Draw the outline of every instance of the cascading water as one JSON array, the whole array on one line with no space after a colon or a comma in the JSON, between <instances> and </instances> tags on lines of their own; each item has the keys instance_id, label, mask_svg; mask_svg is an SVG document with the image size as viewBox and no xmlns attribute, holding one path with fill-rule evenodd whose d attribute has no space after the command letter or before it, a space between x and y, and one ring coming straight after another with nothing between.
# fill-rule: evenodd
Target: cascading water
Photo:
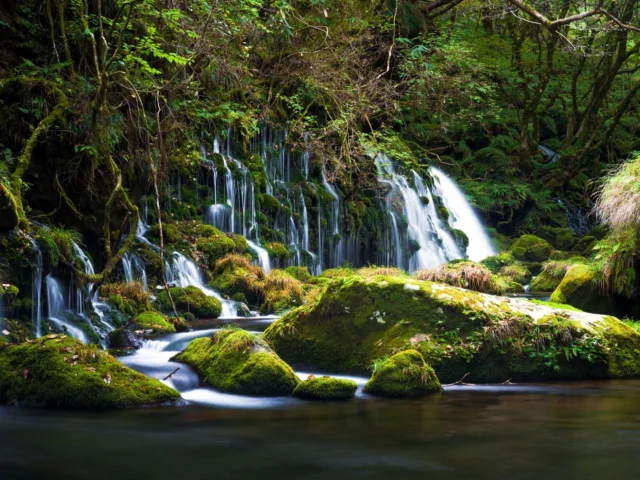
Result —
<instances>
[{"instance_id":1,"label":"cascading water","mask_svg":"<svg viewBox=\"0 0 640 480\"><path fill-rule=\"evenodd\" d=\"M31 310L32 324L36 333L36 337L40 337L42 334L42 284L43 264L42 253L37 244L33 239L29 238L36 253L36 262L32 271L32 299Z\"/></svg>"},{"instance_id":2,"label":"cascading water","mask_svg":"<svg viewBox=\"0 0 640 480\"><path fill-rule=\"evenodd\" d=\"M249 151L262 160L264 189L259 193L253 176L255 171L231 156L231 130L226 132L226 142L221 142L217 136L213 142L212 152L221 156L211 160L204 143L201 149L210 191L209 199L213 201L205 217L208 223L225 232L241 234L249 241L250 249L257 255L257 263L266 268L268 254L260 244L256 207L256 196L269 201L271 211L266 219L268 229L279 237L276 241L287 245L291 255L282 266L292 265L307 266L312 273L319 274L326 268L334 268L346 263L358 266L374 262L411 270L435 266L466 255L456 240L460 235L453 230L463 231L470 237L469 258L480 259L493 253L491 244L474 212L462 193L443 172L433 169L436 185L431 187L414 171L405 176L395 171L392 161L382 154L377 159L380 183L389 184L390 192L383 206L388 218L376 227L380 233L380 242L371 242L366 230L344 228L341 212L343 201L337 188L328 181L324 168L318 170L319 180L312 180L310 169L311 154L308 135L304 137L304 151L296 155L287 149L287 132L263 125L259 134L250 140ZM440 215L440 202L450 209L451 216L448 220ZM307 196L308 189L316 194Z\"/></svg>"},{"instance_id":3,"label":"cascading water","mask_svg":"<svg viewBox=\"0 0 640 480\"><path fill-rule=\"evenodd\" d=\"M71 335L84 343L88 342L86 334L79 328L69 322L65 319L67 308L65 304L62 284L50 274L45 277L47 292L48 319L59 327L65 329Z\"/></svg>"},{"instance_id":4,"label":"cascading water","mask_svg":"<svg viewBox=\"0 0 640 480\"><path fill-rule=\"evenodd\" d=\"M127 283L132 283L139 280L142 284L145 291L148 291L148 287L147 276L144 262L139 256L130 252L126 252L122 259L123 272Z\"/></svg>"},{"instance_id":5,"label":"cascading water","mask_svg":"<svg viewBox=\"0 0 640 480\"><path fill-rule=\"evenodd\" d=\"M451 179L450 177L440 170L434 167L430 167L429 172L436 181L435 186L436 193L440 196L445 206L448 210L450 214L449 223L453 228L463 231L469 239L469 243L466 251L468 258L474 261L480 261L488 257L497 254L480 220L467 199L463 193Z\"/></svg>"},{"instance_id":6,"label":"cascading water","mask_svg":"<svg viewBox=\"0 0 640 480\"><path fill-rule=\"evenodd\" d=\"M390 208L389 212L393 241L396 245L394 261L388 263L413 271L419 269L433 267L462 256L451 233L447 229L444 223L437 214L433 197L430 191L416 172L412 171L414 186L410 185L406 177L397 173L391 160L385 154L379 154L375 159L379 173L379 181L388 185L390 189L386 199L386 205ZM407 242L399 241L400 235L397 221L399 216L407 222ZM405 254L398 248L398 244L405 245L407 250Z\"/></svg>"},{"instance_id":7,"label":"cascading water","mask_svg":"<svg viewBox=\"0 0 640 480\"><path fill-rule=\"evenodd\" d=\"M178 252L173 252L170 263L168 263L167 274L167 281L179 287L195 286L208 296L212 296L219 300L222 306L221 318L237 317L238 313L239 303L225 299L217 292L204 284L201 274L194 262L190 260Z\"/></svg>"}]
</instances>

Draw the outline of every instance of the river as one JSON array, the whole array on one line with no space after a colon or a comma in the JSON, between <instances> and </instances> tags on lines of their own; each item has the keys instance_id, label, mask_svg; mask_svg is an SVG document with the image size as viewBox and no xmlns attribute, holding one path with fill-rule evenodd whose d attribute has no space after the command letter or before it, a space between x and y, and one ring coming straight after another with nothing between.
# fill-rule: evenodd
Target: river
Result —
<instances>
[{"instance_id":1,"label":"river","mask_svg":"<svg viewBox=\"0 0 640 480\"><path fill-rule=\"evenodd\" d=\"M346 479L393 479L411 476L433 479L569 479L636 478L640 469L640 380L497 386L449 386L442 394L418 400L386 400L359 394L348 402L326 403L307 402L293 398L263 399L220 394L195 383L191 371L183 366L170 381L191 401L181 406L102 412L69 411L0 407L0 476L3 480L55 478L76 479L209 479L213 478ZM176 334L148 343L145 349L123 360L131 366L160 378L175 368L168 362L169 354L197 335L208 334L222 322L200 322L198 333ZM260 331L269 323L270 319L247 319L243 327Z\"/></svg>"}]
</instances>

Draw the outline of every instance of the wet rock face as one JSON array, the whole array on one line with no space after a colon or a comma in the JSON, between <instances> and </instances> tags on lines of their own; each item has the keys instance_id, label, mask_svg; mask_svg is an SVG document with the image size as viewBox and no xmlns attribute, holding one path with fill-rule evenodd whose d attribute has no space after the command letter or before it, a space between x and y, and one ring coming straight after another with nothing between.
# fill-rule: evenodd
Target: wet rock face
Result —
<instances>
[{"instance_id":1,"label":"wet rock face","mask_svg":"<svg viewBox=\"0 0 640 480\"><path fill-rule=\"evenodd\" d=\"M113 349L138 349L142 347L142 338L136 333L132 327L127 327L125 328L119 328L111 332L109 336L109 347Z\"/></svg>"}]
</instances>

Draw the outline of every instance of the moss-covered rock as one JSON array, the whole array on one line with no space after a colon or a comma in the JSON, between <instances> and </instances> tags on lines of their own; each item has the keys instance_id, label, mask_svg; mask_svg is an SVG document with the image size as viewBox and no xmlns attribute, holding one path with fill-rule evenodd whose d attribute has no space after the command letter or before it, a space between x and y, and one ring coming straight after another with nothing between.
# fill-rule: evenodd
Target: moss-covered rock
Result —
<instances>
[{"instance_id":1,"label":"moss-covered rock","mask_svg":"<svg viewBox=\"0 0 640 480\"><path fill-rule=\"evenodd\" d=\"M511 246L510 251L517 260L535 262L542 262L548 259L551 253L554 249L552 245L544 239L531 235L522 235Z\"/></svg>"},{"instance_id":2,"label":"moss-covered rock","mask_svg":"<svg viewBox=\"0 0 640 480\"><path fill-rule=\"evenodd\" d=\"M441 384L432 368L426 364L421 354L415 350L407 350L374 363L374 370L371 378L364 387L365 392L375 395L391 397L418 397L442 391Z\"/></svg>"},{"instance_id":3,"label":"moss-covered rock","mask_svg":"<svg viewBox=\"0 0 640 480\"><path fill-rule=\"evenodd\" d=\"M480 262L483 265L489 269L493 273L499 273L503 267L513 265L516 261L515 257L509 252L502 252L494 256L488 257Z\"/></svg>"},{"instance_id":4,"label":"moss-covered rock","mask_svg":"<svg viewBox=\"0 0 640 480\"><path fill-rule=\"evenodd\" d=\"M304 283L309 282L312 277L307 267L290 266L285 269L285 273Z\"/></svg>"},{"instance_id":5,"label":"moss-covered rock","mask_svg":"<svg viewBox=\"0 0 640 480\"><path fill-rule=\"evenodd\" d=\"M356 382L352 380L327 377L318 377L312 376L306 380L301 382L293 391L293 395L303 399L316 400L340 400L352 398L355 394L357 387Z\"/></svg>"},{"instance_id":6,"label":"moss-covered rock","mask_svg":"<svg viewBox=\"0 0 640 480\"><path fill-rule=\"evenodd\" d=\"M186 349L174 357L175 360L189 364L199 372L212 387L225 392L248 395L269 396L278 396L291 394L300 381L294 372L268 345L261 337L242 330L228 328L216 332L212 337L193 340Z\"/></svg>"},{"instance_id":7,"label":"moss-covered rock","mask_svg":"<svg viewBox=\"0 0 640 480\"><path fill-rule=\"evenodd\" d=\"M613 318L538 305L525 300L489 295L435 283L419 281L404 277L376 276L367 278L354 275L346 278L332 280L316 301L286 314L267 329L264 336L282 358L298 368L350 373L365 374L375 360L410 348L420 352L442 381L454 382L470 371L470 382L500 382L508 379L521 380L604 378L620 376L620 371L609 367L621 357L630 358L637 353L636 366L626 368L624 375L640 375L640 335L630 329L621 329L621 322ZM620 340L610 337L613 330L619 331L625 338L623 352L613 345Z\"/></svg>"},{"instance_id":8,"label":"moss-covered rock","mask_svg":"<svg viewBox=\"0 0 640 480\"><path fill-rule=\"evenodd\" d=\"M521 285L525 285L532 281L532 275L528 268L521 264L517 263L503 267L500 271L500 276L501 276Z\"/></svg>"},{"instance_id":9,"label":"moss-covered rock","mask_svg":"<svg viewBox=\"0 0 640 480\"><path fill-rule=\"evenodd\" d=\"M145 330L150 330L154 333L175 333L176 329L166 316L158 312L149 311L138 314L132 322L136 329Z\"/></svg>"},{"instance_id":10,"label":"moss-covered rock","mask_svg":"<svg viewBox=\"0 0 640 480\"><path fill-rule=\"evenodd\" d=\"M190 286L183 288L177 287L168 289L179 313L186 312L190 312L197 318L216 318L220 316L222 308L221 303L214 297L208 296L198 288L194 286ZM162 311L172 313L172 307L167 292L163 290L162 292L158 293L156 300L157 305Z\"/></svg>"},{"instance_id":11,"label":"moss-covered rock","mask_svg":"<svg viewBox=\"0 0 640 480\"><path fill-rule=\"evenodd\" d=\"M50 335L32 342L6 346L0 352L0 402L13 404L71 408L117 408L150 404L156 404L177 400L181 397L178 392L166 386L159 381L145 376L123 365L108 354L100 351L93 345L85 345L70 337Z\"/></svg>"},{"instance_id":12,"label":"moss-covered rock","mask_svg":"<svg viewBox=\"0 0 640 480\"><path fill-rule=\"evenodd\" d=\"M576 264L569 268L559 285L553 292L549 300L552 302L562 304L568 304L587 312L595 313L610 314L616 311L616 308L612 298L602 291L597 281L597 274L596 270L593 266L585 264Z\"/></svg>"},{"instance_id":13,"label":"moss-covered rock","mask_svg":"<svg viewBox=\"0 0 640 480\"><path fill-rule=\"evenodd\" d=\"M572 249L577 242L577 238L571 229L566 227L562 228L556 227L547 227L542 229L541 236L557 249L563 251L568 251Z\"/></svg>"},{"instance_id":14,"label":"moss-covered rock","mask_svg":"<svg viewBox=\"0 0 640 480\"><path fill-rule=\"evenodd\" d=\"M209 283L210 286L233 298L241 298L237 295L242 295L243 301L253 305L257 305L261 299L260 291L262 283L265 277L265 273L260 267L252 265L248 257L237 254L229 254L217 261L211 275L212 279Z\"/></svg>"}]
</instances>

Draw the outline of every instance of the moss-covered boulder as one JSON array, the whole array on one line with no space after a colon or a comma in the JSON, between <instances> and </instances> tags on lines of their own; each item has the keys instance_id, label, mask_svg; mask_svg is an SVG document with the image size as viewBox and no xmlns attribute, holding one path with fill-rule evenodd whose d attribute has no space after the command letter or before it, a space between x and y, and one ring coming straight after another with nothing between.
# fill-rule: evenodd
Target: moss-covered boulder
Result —
<instances>
[{"instance_id":1,"label":"moss-covered boulder","mask_svg":"<svg viewBox=\"0 0 640 480\"><path fill-rule=\"evenodd\" d=\"M70 337L54 335L50 335L29 343L8 345L0 350L0 403L69 408L118 408L161 403L178 400L180 396L178 392L168 387L159 381L145 376L123 365L107 353L101 351L94 345L85 345Z\"/></svg>"},{"instance_id":2,"label":"moss-covered boulder","mask_svg":"<svg viewBox=\"0 0 640 480\"><path fill-rule=\"evenodd\" d=\"M640 335L614 318L540 305L521 299L489 295L441 284L400 277L383 276L365 277L353 275L346 278L332 280L316 301L286 314L267 329L264 336L282 358L296 368L349 373L366 374L374 361L402 350L414 349L420 352L442 382L454 382L470 371L469 380L473 382L503 382L508 379L522 380L608 378L640 374ZM621 369L615 367L623 357L634 360Z\"/></svg>"},{"instance_id":3,"label":"moss-covered boulder","mask_svg":"<svg viewBox=\"0 0 640 480\"><path fill-rule=\"evenodd\" d=\"M184 288L177 287L168 289L172 298L178 313L183 313L188 312L192 314L197 318L216 318L220 316L222 308L220 301L214 297L208 296L201 290L194 286L189 286ZM172 312L172 306L167 292L164 290L158 294L156 300L156 306L165 312Z\"/></svg>"},{"instance_id":4,"label":"moss-covered boulder","mask_svg":"<svg viewBox=\"0 0 640 480\"><path fill-rule=\"evenodd\" d=\"M520 263L516 263L511 265L505 266L500 270L500 276L518 284L523 285L530 283L532 279L532 275L528 268Z\"/></svg>"},{"instance_id":5,"label":"moss-covered boulder","mask_svg":"<svg viewBox=\"0 0 640 480\"><path fill-rule=\"evenodd\" d=\"M421 354L415 350L407 350L374 363L374 370L371 378L364 387L364 392L375 395L391 397L418 397L442 391L442 387L433 369L426 364Z\"/></svg>"},{"instance_id":6,"label":"moss-covered boulder","mask_svg":"<svg viewBox=\"0 0 640 480\"><path fill-rule=\"evenodd\" d=\"M193 340L184 351L175 356L174 360L191 365L213 387L224 392L247 395L268 396L290 395L300 381L294 372L269 346L261 337L239 329L226 328L217 332L212 337Z\"/></svg>"},{"instance_id":7,"label":"moss-covered boulder","mask_svg":"<svg viewBox=\"0 0 640 480\"><path fill-rule=\"evenodd\" d=\"M302 282L287 273L283 270L275 270L271 271L265 278L261 284L260 291L262 298L259 309L262 314L278 313L288 309L302 305L304 300L305 293L303 289Z\"/></svg>"},{"instance_id":8,"label":"moss-covered boulder","mask_svg":"<svg viewBox=\"0 0 640 480\"><path fill-rule=\"evenodd\" d=\"M166 316L158 312L148 311L140 314L133 319L132 323L135 329L144 330L150 330L154 333L175 333L176 329Z\"/></svg>"},{"instance_id":9,"label":"moss-covered boulder","mask_svg":"<svg viewBox=\"0 0 640 480\"><path fill-rule=\"evenodd\" d=\"M583 257L578 257L574 256L563 260L551 260L544 263L542 271L531 281L530 291L535 292L552 292L557 288L568 271L570 269L577 264L587 264L588 260Z\"/></svg>"},{"instance_id":10,"label":"moss-covered boulder","mask_svg":"<svg viewBox=\"0 0 640 480\"><path fill-rule=\"evenodd\" d=\"M517 260L533 262L542 262L548 259L551 254L554 250L553 246L545 240L539 237L532 235L522 235L511 246L510 251Z\"/></svg>"},{"instance_id":11,"label":"moss-covered boulder","mask_svg":"<svg viewBox=\"0 0 640 480\"><path fill-rule=\"evenodd\" d=\"M556 289L553 292L549 300L555 303L571 305L585 311L595 313L610 314L616 311L616 307L613 299L603 292L598 283L596 270L593 266L586 264L576 264L569 268Z\"/></svg>"},{"instance_id":12,"label":"moss-covered boulder","mask_svg":"<svg viewBox=\"0 0 640 480\"><path fill-rule=\"evenodd\" d=\"M265 275L264 271L258 266L252 265L249 258L244 255L234 254L230 254L225 256L217 261L211 275L212 280L209 283L210 286L233 298L243 298L243 301L252 305L257 305L262 298L260 294L262 282L264 281ZM242 293L242 297L237 295Z\"/></svg>"},{"instance_id":13,"label":"moss-covered boulder","mask_svg":"<svg viewBox=\"0 0 640 480\"><path fill-rule=\"evenodd\" d=\"M335 378L325 376L321 377L312 376L306 380L301 382L293 391L293 395L303 399L314 400L342 400L352 398L355 394L357 387L356 382L352 380Z\"/></svg>"},{"instance_id":14,"label":"moss-covered boulder","mask_svg":"<svg viewBox=\"0 0 640 480\"><path fill-rule=\"evenodd\" d=\"M562 228L556 227L547 227L542 229L541 236L557 249L563 251L568 251L572 249L578 240L572 230L566 227Z\"/></svg>"},{"instance_id":15,"label":"moss-covered boulder","mask_svg":"<svg viewBox=\"0 0 640 480\"><path fill-rule=\"evenodd\" d=\"M515 257L509 252L501 252L501 253L484 259L480 263L489 269L493 273L499 273L503 267L513 265L516 261Z\"/></svg>"}]
</instances>

